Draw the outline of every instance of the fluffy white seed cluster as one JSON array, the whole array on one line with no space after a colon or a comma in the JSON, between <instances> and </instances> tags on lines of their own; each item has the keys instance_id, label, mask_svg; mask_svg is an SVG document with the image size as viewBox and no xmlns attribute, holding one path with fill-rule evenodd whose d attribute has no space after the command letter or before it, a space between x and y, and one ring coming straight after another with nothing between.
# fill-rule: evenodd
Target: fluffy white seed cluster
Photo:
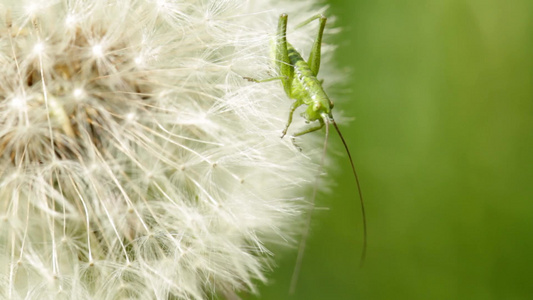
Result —
<instances>
[{"instance_id":1,"label":"fluffy white seed cluster","mask_svg":"<svg viewBox=\"0 0 533 300\"><path fill-rule=\"evenodd\" d=\"M308 1L293 1L282 6L278 1L207 0L51 0L33 1L6 0L0 11L0 299L205 299L217 294L228 297L239 291L255 291L254 284L263 280L269 253L263 243L285 243L294 232L305 203L301 191L313 181L317 168L315 161L297 150L288 139L279 139L290 104L279 83L254 84L243 80L241 76L272 77L268 54L269 34L275 33L278 13L285 12L302 20L312 15ZM318 146L321 136L307 140L309 148ZM303 43L311 41L314 35L305 33Z\"/></svg>"}]
</instances>

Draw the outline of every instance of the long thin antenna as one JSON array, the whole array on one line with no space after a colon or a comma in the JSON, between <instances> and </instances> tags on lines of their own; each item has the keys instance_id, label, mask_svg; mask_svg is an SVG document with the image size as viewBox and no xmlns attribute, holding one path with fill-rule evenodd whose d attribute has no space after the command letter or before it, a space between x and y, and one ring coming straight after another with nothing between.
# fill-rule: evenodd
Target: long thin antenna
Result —
<instances>
[{"instance_id":1,"label":"long thin antenna","mask_svg":"<svg viewBox=\"0 0 533 300\"><path fill-rule=\"evenodd\" d=\"M310 226L312 219L312 209L308 214L305 228L300 241L296 263L294 269L291 279L289 294L294 294L300 271L302 264L305 251L306 243L310 230ZM319 177L322 171L324 164L326 154L327 150L327 145L329 134L329 123L325 117L323 122L324 122L326 126L326 131L322 155L319 170L313 190L311 201L312 208L314 208L318 185Z\"/></svg>"},{"instance_id":2,"label":"long thin antenna","mask_svg":"<svg viewBox=\"0 0 533 300\"><path fill-rule=\"evenodd\" d=\"M360 200L362 215L364 235L363 246L363 250L361 256L360 262L360 266L362 266L364 262L366 257L367 243L367 231L366 216L364 203L361 189L359 181L351 155L348 147L342 134L337 125L335 121L331 118L330 120L333 124L345 148L349 158L351 166L356 182L358 190Z\"/></svg>"}]
</instances>

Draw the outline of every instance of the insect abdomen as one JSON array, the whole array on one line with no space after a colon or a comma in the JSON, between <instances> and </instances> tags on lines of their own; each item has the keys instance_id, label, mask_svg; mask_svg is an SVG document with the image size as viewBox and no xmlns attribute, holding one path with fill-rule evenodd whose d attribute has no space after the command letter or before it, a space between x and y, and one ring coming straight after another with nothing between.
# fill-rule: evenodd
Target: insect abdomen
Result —
<instances>
[{"instance_id":1,"label":"insect abdomen","mask_svg":"<svg viewBox=\"0 0 533 300\"><path fill-rule=\"evenodd\" d=\"M294 67L295 74L296 78L300 80L305 85L304 80L308 85L312 85L316 82L319 83L317 79L316 80L316 75L312 72L308 65L297 51L289 43L288 48L288 53L290 62Z\"/></svg>"},{"instance_id":2,"label":"insect abdomen","mask_svg":"<svg viewBox=\"0 0 533 300\"><path fill-rule=\"evenodd\" d=\"M331 102L324 91L320 82L316 77L316 76L307 63L295 49L288 42L288 54L291 65L294 67L294 78L291 85L291 98L297 99L301 100L305 105L316 106L317 102L321 104L318 108L311 107L309 108L304 116L309 121L313 121L321 118L321 113L325 113L329 115L331 111Z\"/></svg>"},{"instance_id":3,"label":"insect abdomen","mask_svg":"<svg viewBox=\"0 0 533 300\"><path fill-rule=\"evenodd\" d=\"M304 99L303 103L309 104L312 100L310 99L314 96L323 96L315 94L324 94L321 85L316 76L311 70L308 65L301 56L292 46L293 45L288 44L288 53L290 62L294 67L294 78L292 83L293 93L294 98ZM299 97L295 97L298 95Z\"/></svg>"}]
</instances>

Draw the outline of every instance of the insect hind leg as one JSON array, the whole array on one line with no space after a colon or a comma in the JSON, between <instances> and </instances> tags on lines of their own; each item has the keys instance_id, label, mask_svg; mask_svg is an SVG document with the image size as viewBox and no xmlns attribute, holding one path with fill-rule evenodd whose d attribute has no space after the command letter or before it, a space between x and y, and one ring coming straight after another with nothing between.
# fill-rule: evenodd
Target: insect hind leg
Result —
<instances>
[{"instance_id":1,"label":"insect hind leg","mask_svg":"<svg viewBox=\"0 0 533 300\"><path fill-rule=\"evenodd\" d=\"M296 26L295 29L298 29L308 24L317 19L321 19L321 22L320 20L321 24L323 19L324 24L325 26L325 21L328 19L322 14L317 14L307 19Z\"/></svg>"},{"instance_id":2,"label":"insect hind leg","mask_svg":"<svg viewBox=\"0 0 533 300\"><path fill-rule=\"evenodd\" d=\"M319 19L319 26L318 33L314 42L312 46L310 54L307 63L310 69L311 69L315 76L317 76L319 71L320 66L321 54L321 48L323 33L326 23L327 19L323 14L318 14L308 19L296 26L297 29L306 25L314 20Z\"/></svg>"},{"instance_id":3,"label":"insect hind leg","mask_svg":"<svg viewBox=\"0 0 533 300\"><path fill-rule=\"evenodd\" d=\"M291 95L291 84L293 79L294 71L294 66L290 62L288 51L288 45L286 36L288 17L286 13L280 15L278 22L278 25L275 42L275 63L281 77L283 77L281 80L285 91L287 95Z\"/></svg>"}]
</instances>

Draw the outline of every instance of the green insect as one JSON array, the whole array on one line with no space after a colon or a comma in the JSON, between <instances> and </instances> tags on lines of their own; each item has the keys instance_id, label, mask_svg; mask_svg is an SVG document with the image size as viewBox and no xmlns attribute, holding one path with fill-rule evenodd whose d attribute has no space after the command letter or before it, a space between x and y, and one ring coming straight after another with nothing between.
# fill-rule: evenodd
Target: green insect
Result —
<instances>
[{"instance_id":1,"label":"green insect","mask_svg":"<svg viewBox=\"0 0 533 300\"><path fill-rule=\"evenodd\" d=\"M302 135L319 130L326 125L326 135L324 149L325 154L329 132L329 124L333 124L341 139L349 158L358 190L362 213L364 234L363 249L361 256L361 264L364 260L366 253L367 237L366 218L363 199L358 178L349 149L332 115L333 104L322 87L322 81L317 78L320 66L322 37L327 18L320 14L309 18L295 28L299 28L317 19L319 20L319 27L318 34L313 44L308 60L304 60L300 54L286 39L287 22L288 18L287 14L280 14L274 48L275 54L275 65L279 73L278 77L259 80L247 77L245 79L255 82L265 82L275 80L281 80L284 90L288 97L295 100L291 106L287 123L282 133L282 138L285 136L293 118L294 111L302 105L307 105L306 109L301 115L307 123L317 121L317 125L293 134L293 138ZM305 242L308 232L306 231L300 245L295 271L291 285L291 290L293 289L303 256ZM316 193L315 189L313 199Z\"/></svg>"}]
</instances>

